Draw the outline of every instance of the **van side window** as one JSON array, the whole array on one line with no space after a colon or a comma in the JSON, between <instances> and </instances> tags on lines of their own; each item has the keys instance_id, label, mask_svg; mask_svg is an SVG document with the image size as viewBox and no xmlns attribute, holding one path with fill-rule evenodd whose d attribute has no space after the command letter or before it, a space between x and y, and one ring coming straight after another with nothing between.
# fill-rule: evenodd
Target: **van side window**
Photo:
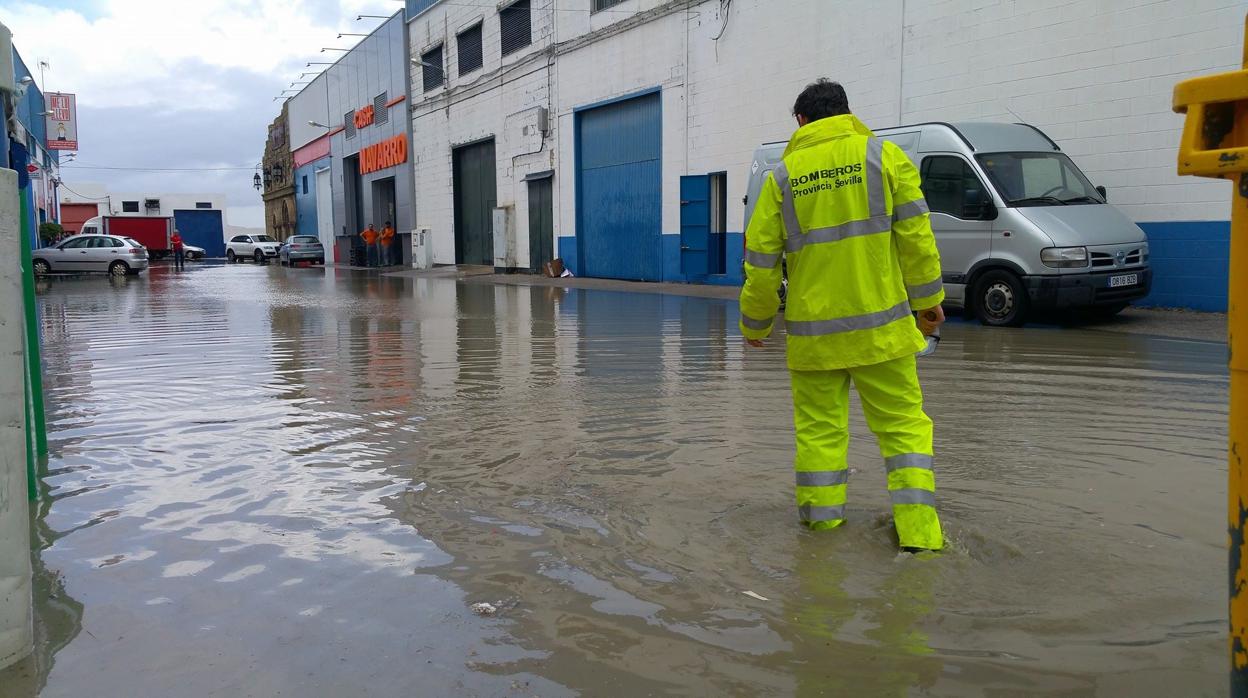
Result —
<instances>
[{"instance_id":1,"label":"van side window","mask_svg":"<svg viewBox=\"0 0 1248 698\"><path fill-rule=\"evenodd\" d=\"M930 210L934 213L943 213L962 219L979 219L976 215L968 215L968 204L982 203L989 200L989 194L975 172L968 163L958 156L928 156L922 161L921 174L921 186Z\"/></svg>"}]
</instances>

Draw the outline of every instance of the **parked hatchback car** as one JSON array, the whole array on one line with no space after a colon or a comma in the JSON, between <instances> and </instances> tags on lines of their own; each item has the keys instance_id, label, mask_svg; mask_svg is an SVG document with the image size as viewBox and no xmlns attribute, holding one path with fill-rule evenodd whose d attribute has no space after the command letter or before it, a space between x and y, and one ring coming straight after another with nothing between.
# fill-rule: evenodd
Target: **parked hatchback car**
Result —
<instances>
[{"instance_id":1,"label":"parked hatchback car","mask_svg":"<svg viewBox=\"0 0 1248 698\"><path fill-rule=\"evenodd\" d=\"M195 261L202 260L206 255L206 251L204 248L188 244L184 244L183 247L184 255L186 260Z\"/></svg>"},{"instance_id":2,"label":"parked hatchback car","mask_svg":"<svg viewBox=\"0 0 1248 698\"><path fill-rule=\"evenodd\" d=\"M81 234L72 236L55 245L34 250L32 254L32 267L37 276L55 272L104 272L117 276L136 274L148 267L148 252L142 245L130 238L108 235Z\"/></svg>"},{"instance_id":3,"label":"parked hatchback car","mask_svg":"<svg viewBox=\"0 0 1248 698\"><path fill-rule=\"evenodd\" d=\"M226 256L228 262L233 263L241 259L252 259L257 263L263 263L266 259L277 257L280 243L267 235L236 235L227 243Z\"/></svg>"},{"instance_id":4,"label":"parked hatchback car","mask_svg":"<svg viewBox=\"0 0 1248 698\"><path fill-rule=\"evenodd\" d=\"M301 261L305 261L315 264L324 264L325 254L323 245L318 237L309 235L297 235L288 239L279 249L279 263L286 265L293 264Z\"/></svg>"}]
</instances>

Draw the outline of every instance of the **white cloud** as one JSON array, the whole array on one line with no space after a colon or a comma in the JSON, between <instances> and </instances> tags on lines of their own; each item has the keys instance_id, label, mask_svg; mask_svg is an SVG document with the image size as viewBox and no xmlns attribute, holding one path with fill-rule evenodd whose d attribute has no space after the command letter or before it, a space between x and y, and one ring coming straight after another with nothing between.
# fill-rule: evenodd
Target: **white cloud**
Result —
<instances>
[{"instance_id":1,"label":"white cloud","mask_svg":"<svg viewBox=\"0 0 1248 698\"><path fill-rule=\"evenodd\" d=\"M249 167L261 159L268 125L281 109L273 98L304 70L307 61L329 60L318 50L324 46L350 47L347 38L336 40L337 32L366 32L378 22L355 22L356 14L392 14L402 6L392 0L196 0L53 0L41 3L0 1L0 20L13 32L15 45L32 70L40 59L50 62L45 89L78 94L81 150L78 163L117 167ZM262 225L262 213L255 190L249 187L250 173L204 173L203 177L179 176L180 191L221 191L223 180L229 181L230 221L237 225ZM124 178L126 188L162 192L171 184L168 174L118 173L110 179L108 173L66 170L66 180L103 180L110 188ZM205 133L205 128L228 133L230 138ZM211 142L214 152L206 154L200 141ZM144 147L140 140L161 148Z\"/></svg>"}]
</instances>

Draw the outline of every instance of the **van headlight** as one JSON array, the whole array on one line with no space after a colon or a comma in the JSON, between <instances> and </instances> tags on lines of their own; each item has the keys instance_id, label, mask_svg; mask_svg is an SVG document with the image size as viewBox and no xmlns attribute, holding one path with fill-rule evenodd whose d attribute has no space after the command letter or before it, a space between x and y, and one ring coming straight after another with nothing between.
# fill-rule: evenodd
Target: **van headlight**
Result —
<instances>
[{"instance_id":1,"label":"van headlight","mask_svg":"<svg viewBox=\"0 0 1248 698\"><path fill-rule=\"evenodd\" d=\"M1046 248L1041 251L1041 261L1046 266L1054 268L1076 268L1087 267L1090 261L1086 247L1061 247L1059 248Z\"/></svg>"},{"instance_id":2,"label":"van headlight","mask_svg":"<svg viewBox=\"0 0 1248 698\"><path fill-rule=\"evenodd\" d=\"M1150 252L1148 243L1144 243L1141 248L1141 261L1145 262L1149 262Z\"/></svg>"}]
</instances>

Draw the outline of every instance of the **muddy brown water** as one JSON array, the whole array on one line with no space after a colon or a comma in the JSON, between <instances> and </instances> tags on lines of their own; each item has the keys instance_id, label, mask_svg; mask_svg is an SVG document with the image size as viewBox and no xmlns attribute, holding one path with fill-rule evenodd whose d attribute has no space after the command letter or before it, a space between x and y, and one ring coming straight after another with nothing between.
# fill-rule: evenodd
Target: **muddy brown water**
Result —
<instances>
[{"instance_id":1,"label":"muddy brown water","mask_svg":"<svg viewBox=\"0 0 1248 698\"><path fill-rule=\"evenodd\" d=\"M951 322L939 352L921 363L929 411L937 423L938 499L951 548L936 560L897 555L875 443L854 407L849 526L813 535L793 521L789 386L779 344L747 354L736 332L736 303L701 298L389 278L332 270L197 266L179 276L161 267L138 279L53 279L40 286L51 451L34 526L39 649L32 658L0 675L0 696L81 696L1040 695L1215 695L1224 692L1226 346L1074 329L993 330ZM499 608L491 617L472 613L479 601Z\"/></svg>"}]
</instances>

